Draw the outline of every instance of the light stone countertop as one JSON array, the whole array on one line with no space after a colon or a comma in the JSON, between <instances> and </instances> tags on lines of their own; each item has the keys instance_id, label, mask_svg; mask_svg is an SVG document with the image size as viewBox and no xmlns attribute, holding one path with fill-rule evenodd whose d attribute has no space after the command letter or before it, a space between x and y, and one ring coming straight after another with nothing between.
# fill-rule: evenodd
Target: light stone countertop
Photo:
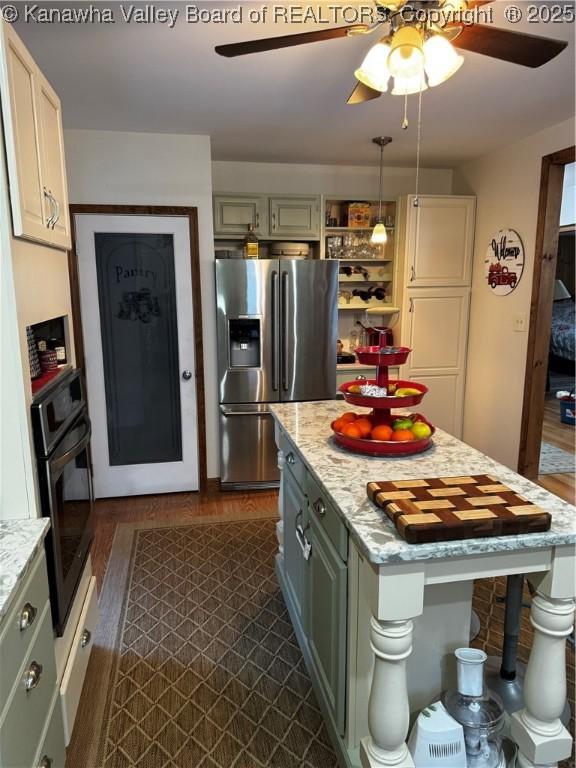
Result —
<instances>
[{"instance_id":1,"label":"light stone countertop","mask_svg":"<svg viewBox=\"0 0 576 768\"><path fill-rule=\"evenodd\" d=\"M50 526L50 521L47 517L36 519L24 519L0 521L0 622L9 609L12 599L29 570L31 564L43 543Z\"/></svg>"},{"instance_id":2,"label":"light stone countertop","mask_svg":"<svg viewBox=\"0 0 576 768\"><path fill-rule=\"evenodd\" d=\"M330 424L339 414L352 408L343 401L322 401L309 403L287 403L272 405L271 412L303 458L308 467L339 513L364 555L375 564L400 562L547 547L557 545L574 545L576 541L576 508L473 448L440 430L434 434L433 447L424 453L408 457L376 458L351 453L335 444L331 436ZM366 488L368 482L377 481L480 474L490 473L515 491L552 514L552 524L549 532L411 545L401 539L384 513L367 499Z\"/></svg>"}]
</instances>

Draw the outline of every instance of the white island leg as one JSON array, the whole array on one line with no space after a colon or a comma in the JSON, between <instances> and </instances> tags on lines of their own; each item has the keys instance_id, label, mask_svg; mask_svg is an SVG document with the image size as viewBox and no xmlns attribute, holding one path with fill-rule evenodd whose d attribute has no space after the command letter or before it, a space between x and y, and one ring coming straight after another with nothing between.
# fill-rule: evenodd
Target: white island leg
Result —
<instances>
[{"instance_id":1,"label":"white island leg","mask_svg":"<svg viewBox=\"0 0 576 768\"><path fill-rule=\"evenodd\" d=\"M525 709L512 715L511 736L519 746L518 768L555 768L559 760L569 757L572 745L572 738L559 719L564 707L566 698L565 641L571 631L574 619L574 601L570 599L554 599L539 593L532 600L531 621L534 628L534 638L524 682Z\"/></svg>"},{"instance_id":2,"label":"white island leg","mask_svg":"<svg viewBox=\"0 0 576 768\"><path fill-rule=\"evenodd\" d=\"M370 735L361 742L360 755L363 768L383 768L391 766L398 768L414 768L414 764L406 745L409 726L409 704L406 677L406 661L412 650L413 624L411 620L389 621L381 621L371 618L371 646L375 656L373 676L369 700L368 719L368 727Z\"/></svg>"}]
</instances>

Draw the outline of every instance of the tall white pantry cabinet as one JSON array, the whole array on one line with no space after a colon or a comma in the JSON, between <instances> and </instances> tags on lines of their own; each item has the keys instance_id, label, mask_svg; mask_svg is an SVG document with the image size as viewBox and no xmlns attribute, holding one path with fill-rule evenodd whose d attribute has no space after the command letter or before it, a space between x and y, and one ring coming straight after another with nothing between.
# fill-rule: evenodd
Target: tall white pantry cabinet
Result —
<instances>
[{"instance_id":1,"label":"tall white pantry cabinet","mask_svg":"<svg viewBox=\"0 0 576 768\"><path fill-rule=\"evenodd\" d=\"M430 391L423 403L423 413L432 423L460 439L462 432L466 361L476 202L475 197L461 196L420 195L416 206L414 194L400 199L398 213L399 233L396 284L401 311L399 339L413 350L406 365L401 369L400 378L412 379L428 386Z\"/></svg>"}]
</instances>

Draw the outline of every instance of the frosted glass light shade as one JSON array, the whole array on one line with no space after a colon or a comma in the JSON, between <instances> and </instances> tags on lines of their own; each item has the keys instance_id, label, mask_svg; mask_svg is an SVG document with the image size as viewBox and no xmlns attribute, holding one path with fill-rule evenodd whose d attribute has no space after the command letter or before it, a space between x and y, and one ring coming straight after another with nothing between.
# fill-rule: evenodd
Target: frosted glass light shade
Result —
<instances>
[{"instance_id":1,"label":"frosted glass light shade","mask_svg":"<svg viewBox=\"0 0 576 768\"><path fill-rule=\"evenodd\" d=\"M424 65L428 80L428 84L432 87L436 86L444 82L457 72L464 62L464 58L458 54L450 42L441 35L434 35L427 39L423 46L424 54Z\"/></svg>"},{"instance_id":2,"label":"frosted glass light shade","mask_svg":"<svg viewBox=\"0 0 576 768\"><path fill-rule=\"evenodd\" d=\"M410 78L406 78L394 77L394 86L392 90L392 95L410 95L427 90L427 86L423 72L422 73Z\"/></svg>"},{"instance_id":3,"label":"frosted glass light shade","mask_svg":"<svg viewBox=\"0 0 576 768\"><path fill-rule=\"evenodd\" d=\"M424 61L422 34L416 27L410 26L403 26L394 35L392 39L391 48L388 58L388 68L392 76L397 77L409 78L419 74L423 71Z\"/></svg>"},{"instance_id":4,"label":"frosted glass light shade","mask_svg":"<svg viewBox=\"0 0 576 768\"><path fill-rule=\"evenodd\" d=\"M383 42L378 42L367 53L361 65L354 73L356 79L369 87L382 92L387 91L390 74L387 66L387 62L390 51L390 46Z\"/></svg>"},{"instance_id":5,"label":"frosted glass light shade","mask_svg":"<svg viewBox=\"0 0 576 768\"><path fill-rule=\"evenodd\" d=\"M385 225L381 221L375 225L371 237L371 243L383 244L386 243L388 239Z\"/></svg>"}]
</instances>

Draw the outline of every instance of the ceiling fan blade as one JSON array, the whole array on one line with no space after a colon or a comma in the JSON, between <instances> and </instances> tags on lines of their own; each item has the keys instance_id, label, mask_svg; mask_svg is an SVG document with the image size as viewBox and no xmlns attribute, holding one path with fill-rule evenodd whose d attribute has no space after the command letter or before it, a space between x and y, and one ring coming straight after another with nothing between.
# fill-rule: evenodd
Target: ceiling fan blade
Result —
<instances>
[{"instance_id":1,"label":"ceiling fan blade","mask_svg":"<svg viewBox=\"0 0 576 768\"><path fill-rule=\"evenodd\" d=\"M359 81L358 80L356 85L349 97L346 104L359 104L379 97L383 94L380 91L373 89Z\"/></svg>"},{"instance_id":2,"label":"ceiling fan blade","mask_svg":"<svg viewBox=\"0 0 576 768\"><path fill-rule=\"evenodd\" d=\"M483 25L476 24L469 26L464 26L461 32L452 40L452 44L458 48L531 68L537 68L551 60L567 47L568 42ZM447 29L454 25L447 25Z\"/></svg>"},{"instance_id":3,"label":"ceiling fan blade","mask_svg":"<svg viewBox=\"0 0 576 768\"><path fill-rule=\"evenodd\" d=\"M232 57L295 46L316 42L346 37L352 32L367 31L368 27L364 25L349 25L338 27L269 38L215 46L215 52L222 56Z\"/></svg>"}]
</instances>

